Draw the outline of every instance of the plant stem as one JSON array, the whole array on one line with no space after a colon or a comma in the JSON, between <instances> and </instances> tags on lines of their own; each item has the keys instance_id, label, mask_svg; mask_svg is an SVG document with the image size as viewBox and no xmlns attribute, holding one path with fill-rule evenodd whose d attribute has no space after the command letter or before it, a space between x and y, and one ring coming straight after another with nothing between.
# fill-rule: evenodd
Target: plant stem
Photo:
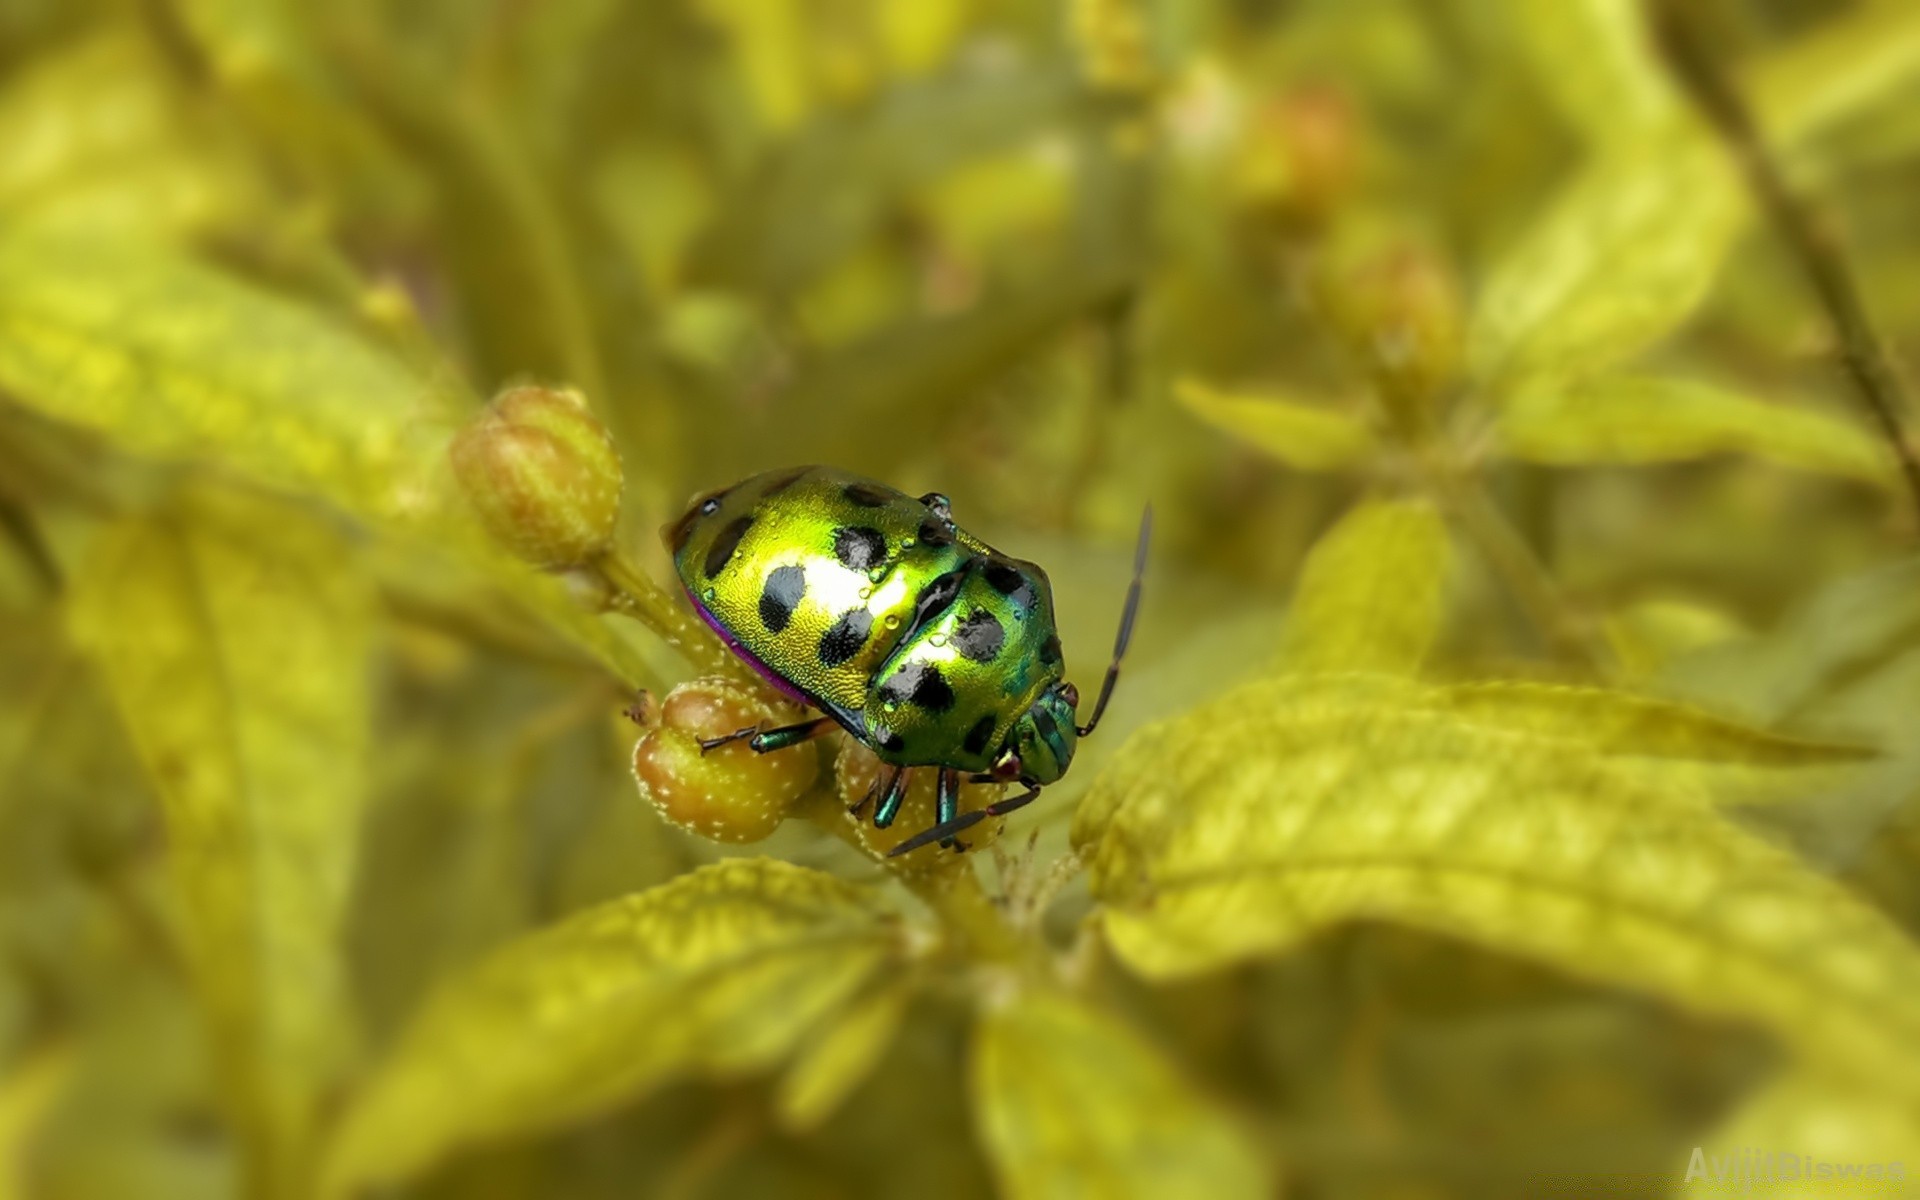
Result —
<instances>
[{"instance_id":1,"label":"plant stem","mask_svg":"<svg viewBox=\"0 0 1920 1200\"><path fill-rule=\"evenodd\" d=\"M642 623L702 673L732 676L756 682L749 669L723 647L710 631L681 607L663 590L616 548L593 563L611 589L609 608Z\"/></svg>"},{"instance_id":2,"label":"plant stem","mask_svg":"<svg viewBox=\"0 0 1920 1200\"><path fill-rule=\"evenodd\" d=\"M1462 477L1450 467L1429 465L1425 473L1432 489L1474 543L1548 646L1557 653L1604 673L1610 656L1587 635L1556 584L1522 537L1488 497L1478 481Z\"/></svg>"},{"instance_id":3,"label":"plant stem","mask_svg":"<svg viewBox=\"0 0 1920 1200\"><path fill-rule=\"evenodd\" d=\"M1652 0L1650 14L1657 41L1676 79L1722 138L1775 231L1789 251L1826 316L1842 362L1869 418L1879 429L1898 462L1916 512L1920 516L1920 463L1902 428L1901 415L1908 407L1901 381L1872 322L1837 236L1793 190L1765 143L1751 111L1674 0Z\"/></svg>"}]
</instances>

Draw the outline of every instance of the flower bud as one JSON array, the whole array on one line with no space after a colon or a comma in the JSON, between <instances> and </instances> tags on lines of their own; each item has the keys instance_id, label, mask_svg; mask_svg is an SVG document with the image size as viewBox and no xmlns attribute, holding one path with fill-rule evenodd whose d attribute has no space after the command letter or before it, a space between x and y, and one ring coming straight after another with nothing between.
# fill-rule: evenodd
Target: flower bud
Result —
<instances>
[{"instance_id":1,"label":"flower bud","mask_svg":"<svg viewBox=\"0 0 1920 1200\"><path fill-rule=\"evenodd\" d=\"M819 754L811 743L763 754L756 753L744 738L702 753L701 742L755 726L766 730L806 719L798 707L774 703L748 685L724 678L707 678L679 685L660 703L643 702L628 711L646 728L633 753L633 772L642 793L669 822L716 841L739 843L759 841L773 832L818 776Z\"/></svg>"},{"instance_id":2,"label":"flower bud","mask_svg":"<svg viewBox=\"0 0 1920 1200\"><path fill-rule=\"evenodd\" d=\"M1252 115L1236 158L1236 189L1246 204L1286 226L1310 229L1323 226L1350 196L1357 175L1358 143L1352 106L1342 91L1326 85L1302 85L1266 101Z\"/></svg>"},{"instance_id":3,"label":"flower bud","mask_svg":"<svg viewBox=\"0 0 1920 1200\"><path fill-rule=\"evenodd\" d=\"M1324 290L1328 314L1346 340L1356 348L1376 378L1383 399L1396 421L1424 427L1446 389L1454 382L1460 364L1463 342L1461 307L1455 283L1447 267L1432 251L1413 243L1403 242L1334 264Z\"/></svg>"},{"instance_id":4,"label":"flower bud","mask_svg":"<svg viewBox=\"0 0 1920 1200\"><path fill-rule=\"evenodd\" d=\"M872 824L873 810L881 798L876 783L883 787L891 768L865 747L846 738L846 745L835 761L835 786L846 808L862 805L857 813L848 813L858 843L875 857L884 859L894 847L936 824L938 767L913 768L906 798L893 822L883 830ZM960 790L958 812L971 812L995 801L1004 790L1000 785L965 783ZM981 849L999 839L1006 820L989 818L959 834L957 839L970 850ZM955 852L934 842L888 862L909 869L926 869Z\"/></svg>"},{"instance_id":5,"label":"flower bud","mask_svg":"<svg viewBox=\"0 0 1920 1200\"><path fill-rule=\"evenodd\" d=\"M517 557L542 568L562 568L588 562L611 547L622 487L622 466L610 436L577 391L523 385L504 391L455 438L449 452L456 477L490 533Z\"/></svg>"}]
</instances>

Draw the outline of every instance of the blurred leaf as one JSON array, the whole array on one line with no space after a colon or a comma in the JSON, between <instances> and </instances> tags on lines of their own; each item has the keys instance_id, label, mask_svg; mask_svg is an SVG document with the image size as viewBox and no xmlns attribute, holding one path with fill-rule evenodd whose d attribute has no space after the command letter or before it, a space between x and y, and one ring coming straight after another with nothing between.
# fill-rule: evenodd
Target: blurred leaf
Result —
<instances>
[{"instance_id":1,"label":"blurred leaf","mask_svg":"<svg viewBox=\"0 0 1920 1200\"><path fill-rule=\"evenodd\" d=\"M560 582L537 578L490 549L451 488L442 460L454 422L447 397L330 317L157 247L135 242L102 241L22 227L0 231L0 388L36 411L107 437L120 448L139 455L209 463L272 487L319 496L348 510L487 565L524 606L630 683L649 674L630 650L568 596Z\"/></svg>"},{"instance_id":2,"label":"blurred leaf","mask_svg":"<svg viewBox=\"0 0 1920 1200\"><path fill-rule=\"evenodd\" d=\"M1802 146L1837 123L1896 96L1920 76L1920 9L1899 0L1877 0L1859 5L1755 64L1746 75L1745 86L1760 122L1775 143L1789 148Z\"/></svg>"},{"instance_id":3,"label":"blurred leaf","mask_svg":"<svg viewBox=\"0 0 1920 1200\"><path fill-rule=\"evenodd\" d=\"M1493 681L1446 686L1438 694L1440 707L1473 723L1528 736L1578 743L1606 755L1786 768L1855 763L1877 756L1875 748L1791 736L1749 726L1700 709L1657 698L1599 689L1512 681Z\"/></svg>"},{"instance_id":4,"label":"blurred leaf","mask_svg":"<svg viewBox=\"0 0 1920 1200\"><path fill-rule=\"evenodd\" d=\"M96 656L164 804L172 872L183 904L184 941L218 1037L233 1114L248 1129L255 1188L277 1195L305 1176L316 1107L340 1070L354 1038L338 939L355 857L370 717L372 599L339 534L302 510L258 496L205 490L187 496L175 511L128 521L109 532L74 587L71 616L76 638Z\"/></svg>"},{"instance_id":5,"label":"blurred leaf","mask_svg":"<svg viewBox=\"0 0 1920 1200\"><path fill-rule=\"evenodd\" d=\"M258 219L267 208L260 183L246 170L227 131L201 113L192 112L168 75L167 63L154 47L119 30L79 41L8 81L0 96L0 143L10 150L0 161L0 210L11 224L42 220L98 238L104 230L116 233L195 231L222 218L248 214Z\"/></svg>"},{"instance_id":6,"label":"blurred leaf","mask_svg":"<svg viewBox=\"0 0 1920 1200\"><path fill-rule=\"evenodd\" d=\"M1315 545L1306 562L1285 627L1280 660L1286 669L1299 672L1369 670L1413 675L1437 639L1446 614L1447 585L1454 561L1446 527L1432 504L1419 500L1370 500L1351 511Z\"/></svg>"},{"instance_id":7,"label":"blurred leaf","mask_svg":"<svg viewBox=\"0 0 1920 1200\"><path fill-rule=\"evenodd\" d=\"M1004 1194L1019 1200L1052 1197L1251 1197L1271 1194L1268 1167L1233 1123L1188 1084L1162 1054L1109 1014L1060 992L1033 990L1006 997L980 1017L973 1054L971 1084L976 1120Z\"/></svg>"},{"instance_id":8,"label":"blurred leaf","mask_svg":"<svg viewBox=\"0 0 1920 1200\"><path fill-rule=\"evenodd\" d=\"M896 1037L914 989L898 981L890 981L875 992L846 1005L830 1017L831 1024L803 1046L779 1086L778 1101L782 1121L791 1129L811 1129L829 1118L851 1092L865 1080Z\"/></svg>"},{"instance_id":9,"label":"blurred leaf","mask_svg":"<svg viewBox=\"0 0 1920 1200\"><path fill-rule=\"evenodd\" d=\"M11 1064L6 1074L0 1076L0 1200L26 1200L35 1193L30 1190L30 1156L36 1134L51 1107L58 1101L74 1066L71 1054L59 1048L43 1051L23 1063Z\"/></svg>"},{"instance_id":10,"label":"blurred leaf","mask_svg":"<svg viewBox=\"0 0 1920 1200\"><path fill-rule=\"evenodd\" d=\"M12 227L0 232L0 385L31 408L109 437L127 451L160 458L213 460L272 486L306 490L364 514L395 521L415 517L434 498L426 476L438 463L436 422L451 419L423 381L328 317L153 246Z\"/></svg>"},{"instance_id":11,"label":"blurred leaf","mask_svg":"<svg viewBox=\"0 0 1920 1200\"><path fill-rule=\"evenodd\" d=\"M881 464L897 458L900 447L950 430L960 404L1083 316L1125 294L1133 276L1131 265L1074 261L1050 273L1046 281L1017 294L986 299L961 314L903 322L827 357L807 370L781 398L782 420L762 425L767 461L837 460L883 473Z\"/></svg>"},{"instance_id":12,"label":"blurred leaf","mask_svg":"<svg viewBox=\"0 0 1920 1200\"><path fill-rule=\"evenodd\" d=\"M1782 465L1890 486L1891 466L1886 448L1867 430L1822 412L1761 401L1708 384L1671 378L1617 375L1519 397L1503 411L1496 428L1500 452L1522 460L1557 465L1636 464L1686 460L1721 454L1743 454Z\"/></svg>"},{"instance_id":13,"label":"blurred leaf","mask_svg":"<svg viewBox=\"0 0 1920 1200\"><path fill-rule=\"evenodd\" d=\"M1885 1164L1911 1159L1911 1147L1920 1143L1920 1122L1911 1105L1863 1090L1814 1066L1787 1071L1761 1088L1727 1120L1699 1137L1705 1166L1715 1154L1728 1160L1743 1152L1776 1156L1784 1154L1799 1158L1797 1177L1749 1179L1713 1181L1711 1176L1686 1182L1677 1191L1683 1195L1751 1195L1760 1188L1768 1195L1815 1200L1846 1190L1866 1190L1878 1196L1920 1197L1920 1178L1914 1178L1911 1162L1902 1162L1902 1177L1862 1183L1819 1173L1818 1164ZM1772 1164L1782 1177L1790 1166L1776 1161Z\"/></svg>"},{"instance_id":14,"label":"blurred leaf","mask_svg":"<svg viewBox=\"0 0 1920 1200\"><path fill-rule=\"evenodd\" d=\"M778 298L792 294L829 269L882 224L894 200L977 157L1012 147L1072 115L1078 92L1064 71L989 69L926 80L893 88L882 102L854 112L821 117L772 150L751 185L733 189L730 200L714 216L695 256L694 283Z\"/></svg>"},{"instance_id":15,"label":"blurred leaf","mask_svg":"<svg viewBox=\"0 0 1920 1200\"><path fill-rule=\"evenodd\" d=\"M1640 989L1693 1009L1754 1022L1800 1054L1870 1088L1909 1099L1920 1095L1919 1019L1908 999L1920 982L1920 952L1882 914L1772 845L1671 792L1692 782L1623 769L1571 743L1518 742L1422 707L1410 685L1351 677L1253 684L1134 739L1102 775L1076 823L1109 941L1123 960L1151 978L1174 978L1284 951L1331 925L1364 919L1403 923L1543 962L1575 975Z\"/></svg>"},{"instance_id":16,"label":"blurred leaf","mask_svg":"<svg viewBox=\"0 0 1920 1200\"><path fill-rule=\"evenodd\" d=\"M1189 378L1176 382L1175 397L1185 407L1212 426L1300 471L1346 470L1373 461L1380 451L1372 432L1353 416L1335 409L1276 398L1225 393Z\"/></svg>"},{"instance_id":17,"label":"blurred leaf","mask_svg":"<svg viewBox=\"0 0 1920 1200\"><path fill-rule=\"evenodd\" d=\"M1845 685L1898 656L1901 649L1920 644L1920 560L1909 557L1842 578L1826 585L1766 634L1726 641L1674 660L1660 678L1663 685L1690 697L1769 723L1809 712ZM1888 714L1898 725L1906 722L1906 714Z\"/></svg>"},{"instance_id":18,"label":"blurred leaf","mask_svg":"<svg viewBox=\"0 0 1920 1200\"><path fill-rule=\"evenodd\" d=\"M1680 104L1646 29L1641 0L1566 0L1546 5L1519 0L1505 6L1537 79L1567 119L1598 145L1633 138L1677 114Z\"/></svg>"},{"instance_id":19,"label":"blurred leaf","mask_svg":"<svg viewBox=\"0 0 1920 1200\"><path fill-rule=\"evenodd\" d=\"M442 987L366 1086L344 1120L326 1174L329 1195L346 1195L362 1185L403 1180L461 1146L564 1124L607 1109L675 1078L699 1074L731 1075L762 1069L788 1056L800 1039L885 970L901 949L895 917L869 893L818 872L767 859L737 859L710 866L649 891L582 912L505 948Z\"/></svg>"},{"instance_id":20,"label":"blurred leaf","mask_svg":"<svg viewBox=\"0 0 1920 1200\"><path fill-rule=\"evenodd\" d=\"M1532 375L1558 379L1580 376L1636 354L1676 329L1701 302L1743 219L1745 203L1738 181L1719 149L1684 128L1652 131L1596 157L1561 193L1545 214L1494 264L1474 312L1469 338L1477 374L1500 389Z\"/></svg>"}]
</instances>

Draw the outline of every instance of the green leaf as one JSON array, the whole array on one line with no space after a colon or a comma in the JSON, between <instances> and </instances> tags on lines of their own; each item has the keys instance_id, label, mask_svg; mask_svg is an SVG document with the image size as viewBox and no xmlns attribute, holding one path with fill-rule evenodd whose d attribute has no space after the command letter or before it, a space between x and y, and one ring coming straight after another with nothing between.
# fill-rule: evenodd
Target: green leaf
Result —
<instances>
[{"instance_id":1,"label":"green leaf","mask_svg":"<svg viewBox=\"0 0 1920 1200\"><path fill-rule=\"evenodd\" d=\"M257 221L270 211L261 184L236 155L236 140L205 111L188 103L170 76L165 58L152 46L118 29L83 39L10 78L0 96L0 144L10 148L0 163L0 209L9 224L43 220L96 238L103 232L169 234L194 231L243 216Z\"/></svg>"},{"instance_id":2,"label":"green leaf","mask_svg":"<svg viewBox=\"0 0 1920 1200\"><path fill-rule=\"evenodd\" d=\"M1350 468L1369 462L1379 451L1373 433L1356 418L1338 410L1271 397L1226 393L1191 379L1182 379L1174 385L1177 401L1208 424L1300 471L1329 471Z\"/></svg>"},{"instance_id":3,"label":"green leaf","mask_svg":"<svg viewBox=\"0 0 1920 1200\"><path fill-rule=\"evenodd\" d=\"M896 1036L914 989L901 981L890 981L871 994L845 1006L831 1017L831 1024L804 1046L779 1086L778 1103L782 1121L793 1130L806 1130L816 1127L833 1114L847 1096L870 1074Z\"/></svg>"},{"instance_id":4,"label":"green leaf","mask_svg":"<svg viewBox=\"0 0 1920 1200\"><path fill-rule=\"evenodd\" d=\"M815 871L768 859L737 859L710 866L648 891L585 911L514 943L444 985L429 1002L347 1113L328 1165L329 1195L344 1195L366 1184L399 1182L464 1145L562 1125L606 1109L678 1077L737 1074L764 1069L787 1057L804 1037L900 958L902 941L895 916L868 892Z\"/></svg>"},{"instance_id":5,"label":"green leaf","mask_svg":"<svg viewBox=\"0 0 1920 1200\"><path fill-rule=\"evenodd\" d=\"M1597 145L1642 136L1647 129L1672 119L1680 110L1678 99L1654 50L1639 0L1564 0L1546 5L1519 0L1506 6L1518 40L1537 79L1565 117Z\"/></svg>"},{"instance_id":6,"label":"green leaf","mask_svg":"<svg viewBox=\"0 0 1920 1200\"><path fill-rule=\"evenodd\" d=\"M1638 464L1687 460L1722 454L1743 454L1785 466L1892 486L1892 471L1887 452L1879 441L1858 426L1819 411L1759 401L1715 385L1669 378L1617 375L1519 396L1501 414L1496 430L1501 453L1521 460L1556 465Z\"/></svg>"},{"instance_id":7,"label":"green leaf","mask_svg":"<svg viewBox=\"0 0 1920 1200\"><path fill-rule=\"evenodd\" d=\"M1507 732L1582 745L1605 755L1777 768L1841 765L1873 759L1879 753L1872 747L1775 733L1669 700L1593 688L1510 681L1490 681L1441 687L1436 698L1441 708L1472 723Z\"/></svg>"},{"instance_id":8,"label":"green leaf","mask_svg":"<svg viewBox=\"0 0 1920 1200\"><path fill-rule=\"evenodd\" d=\"M1162 1054L1116 1018L1060 992L1032 991L1010 996L981 1016L973 1052L971 1082L976 1121L1004 1194L1019 1200L1059 1197L1256 1197L1272 1192L1266 1166L1239 1129L1188 1084Z\"/></svg>"},{"instance_id":9,"label":"green leaf","mask_svg":"<svg viewBox=\"0 0 1920 1200\"><path fill-rule=\"evenodd\" d=\"M1285 628L1280 662L1288 669L1298 672L1364 670L1411 674L1417 671L1439 634L1444 617L1453 555L1446 528L1432 504L1419 500L1371 500L1354 509L1317 543L1306 561Z\"/></svg>"},{"instance_id":10,"label":"green leaf","mask_svg":"<svg viewBox=\"0 0 1920 1200\"><path fill-rule=\"evenodd\" d=\"M1894 99L1920 75L1920 9L1897 0L1858 5L1844 17L1829 22L1759 62L1747 74L1744 86L1759 120L1774 144L1788 148L1802 147L1837 124L1877 104Z\"/></svg>"},{"instance_id":11,"label":"green leaf","mask_svg":"<svg viewBox=\"0 0 1920 1200\"><path fill-rule=\"evenodd\" d=\"M1421 688L1388 680L1353 678L1255 683L1135 739L1102 775L1077 825L1108 940L1121 959L1151 978L1174 978L1285 950L1331 925L1359 920L1389 921L1452 936L1707 1012L1755 1023L1797 1052L1873 1089L1920 1099L1920 1018L1910 1001L1920 982L1920 951L1884 915L1780 849L1676 794L1693 781L1626 769L1572 743L1507 738L1428 707Z\"/></svg>"},{"instance_id":12,"label":"green leaf","mask_svg":"<svg viewBox=\"0 0 1920 1200\"><path fill-rule=\"evenodd\" d=\"M42 414L98 434L130 454L210 465L280 490L316 496L405 537L483 566L529 611L630 683L649 674L632 651L569 597L560 583L517 568L490 546L453 490L443 459L453 426L452 400L333 318L146 242L90 239L25 225L0 231L0 390Z\"/></svg>"},{"instance_id":13,"label":"green leaf","mask_svg":"<svg viewBox=\"0 0 1920 1200\"><path fill-rule=\"evenodd\" d=\"M1694 1163L1690 1158L1680 1194L1688 1196L1753 1196L1758 1190L1769 1196L1821 1200L1846 1190L1867 1190L1874 1195L1910 1198L1920 1196L1920 1185L1910 1161L1904 1162L1900 1180L1884 1178L1887 1163L1911 1158L1911 1147L1920 1143L1920 1119L1910 1105L1859 1088L1814 1066L1786 1071L1757 1090L1725 1121L1698 1138L1703 1156L1698 1165L1711 1170L1711 1159L1718 1154L1728 1166L1740 1153L1787 1154L1804 1161L1798 1164L1774 1163L1783 1178L1775 1180L1692 1178ZM1819 1174L1818 1163L1843 1164L1881 1164L1883 1179L1865 1185ZM1796 1176L1785 1175L1791 1164L1799 1166Z\"/></svg>"},{"instance_id":14,"label":"green leaf","mask_svg":"<svg viewBox=\"0 0 1920 1200\"><path fill-rule=\"evenodd\" d=\"M207 490L190 493L170 512L129 521L107 532L73 589L70 616L76 639L95 656L163 802L171 869L182 906L183 939L215 1031L233 1111L247 1127L255 1186L279 1194L309 1172L313 1118L352 1048L351 1005L337 943L355 861L371 706L372 599L340 535L305 511L258 496Z\"/></svg>"},{"instance_id":15,"label":"green leaf","mask_svg":"<svg viewBox=\"0 0 1920 1200\"><path fill-rule=\"evenodd\" d=\"M0 386L32 409L110 438L124 450L150 457L214 462L272 486L317 494L360 514L397 522L418 520L444 501L430 484L452 418L425 383L333 319L160 248L138 242L79 237L23 225L0 231Z\"/></svg>"},{"instance_id":16,"label":"green leaf","mask_svg":"<svg viewBox=\"0 0 1920 1200\"><path fill-rule=\"evenodd\" d=\"M1739 182L1720 149L1684 126L1650 133L1599 155L1579 173L1543 216L1493 266L1476 307L1468 335L1476 374L1499 392L1532 375L1553 379L1577 377L1638 353L1676 329L1700 304L1744 218L1745 203Z\"/></svg>"}]
</instances>

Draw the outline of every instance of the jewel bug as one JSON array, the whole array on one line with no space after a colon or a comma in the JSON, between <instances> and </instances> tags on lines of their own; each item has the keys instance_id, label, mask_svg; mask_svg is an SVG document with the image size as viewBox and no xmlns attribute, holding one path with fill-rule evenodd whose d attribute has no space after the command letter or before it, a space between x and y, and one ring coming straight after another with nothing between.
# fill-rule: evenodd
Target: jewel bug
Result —
<instances>
[{"instance_id":1,"label":"jewel bug","mask_svg":"<svg viewBox=\"0 0 1920 1200\"><path fill-rule=\"evenodd\" d=\"M875 826L889 827L900 809L912 769L937 769L936 823L890 852L902 854L1028 804L1069 769L1078 740L1097 728L1113 693L1138 610L1151 527L1151 508L1143 514L1130 584L1107 673L1086 723L1078 723L1079 692L1067 681L1049 579L1038 565L1004 555L955 524L948 497L935 492L917 498L863 477L825 466L773 470L697 498L663 533L680 579L697 612L733 652L777 691L826 715L775 729L748 728L702 743L706 749L745 739L756 753L775 753L841 727L890 766L853 811L872 805ZM1019 783L1025 791L970 813L957 812L961 781Z\"/></svg>"}]
</instances>

